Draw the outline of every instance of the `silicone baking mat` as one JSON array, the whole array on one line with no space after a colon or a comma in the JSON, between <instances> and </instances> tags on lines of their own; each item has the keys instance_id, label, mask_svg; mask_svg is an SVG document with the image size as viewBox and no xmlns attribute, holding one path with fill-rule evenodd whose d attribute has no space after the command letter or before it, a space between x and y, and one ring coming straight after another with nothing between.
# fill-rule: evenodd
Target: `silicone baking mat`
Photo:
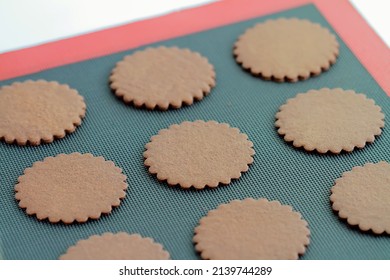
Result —
<instances>
[{"instance_id":1,"label":"silicone baking mat","mask_svg":"<svg viewBox=\"0 0 390 280\"><path fill-rule=\"evenodd\" d=\"M389 147L390 137L386 128L373 144L368 144L364 149L338 155L310 153L294 148L279 137L274 126L275 114L285 101L300 92L325 87L340 87L365 93L382 107L383 112L388 116L390 112L388 97L340 39L340 55L336 64L320 76L296 83L275 83L256 78L244 71L233 59L232 46L239 35L254 24L271 18L286 17L305 18L333 30L314 5L306 5L298 8L154 44L189 48L206 56L215 67L217 75L217 85L205 99L190 106L164 112L136 109L117 99L109 88L108 78L115 63L136 50L131 50L81 62L2 82L0 85L31 79L55 80L77 89L86 98L87 114L81 126L73 133L60 140L36 147L22 147L0 143L0 258L11 259L56 259L71 245L94 234L123 231L149 236L162 243L174 259L199 259L192 242L193 230L202 216L222 203L247 197L264 197L292 205L308 221L311 232L311 243L302 259L390 259L390 237L361 232L340 219L332 212L329 200L330 190L335 180L344 172L357 165L384 160L390 161ZM129 186L126 197L120 206L98 220L80 224L65 225L39 221L19 208L14 198L14 185L24 169L48 156L75 151L100 155L122 167L128 178ZM199 191L170 187L149 174L143 164L144 146L154 134L174 123L195 119L214 120L228 123L246 133L253 142L256 153L254 162L247 173L227 186Z\"/></svg>"}]
</instances>

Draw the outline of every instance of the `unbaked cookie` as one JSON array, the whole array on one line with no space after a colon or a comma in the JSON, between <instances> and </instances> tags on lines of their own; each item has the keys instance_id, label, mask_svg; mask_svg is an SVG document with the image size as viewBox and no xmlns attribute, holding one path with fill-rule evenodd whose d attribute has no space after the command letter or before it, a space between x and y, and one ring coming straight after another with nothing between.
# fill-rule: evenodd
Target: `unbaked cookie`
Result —
<instances>
[{"instance_id":1,"label":"unbaked cookie","mask_svg":"<svg viewBox=\"0 0 390 280\"><path fill-rule=\"evenodd\" d=\"M313 75L317 75L328 68L335 63L339 52L339 46L335 36L327 29L317 24L304 19L290 18L289 19L282 18L274 20L270 20L258 24L247 30L239 38L234 46L234 52L237 62L241 64L243 68L249 70L253 75L260 76L268 80L272 79L281 82L286 81L295 82L301 79L306 79Z\"/></svg>"},{"instance_id":2,"label":"unbaked cookie","mask_svg":"<svg viewBox=\"0 0 390 280\"><path fill-rule=\"evenodd\" d=\"M79 241L76 245L70 247L64 255L60 256L60 260L168 260L170 256L168 252L164 250L162 245L154 242L154 240L150 238L144 238L137 234L130 234L122 232L116 234L110 233L106 233L101 236L95 235L88 238L88 239Z\"/></svg>"},{"instance_id":3,"label":"unbaked cookie","mask_svg":"<svg viewBox=\"0 0 390 280\"><path fill-rule=\"evenodd\" d=\"M383 161L375 164L369 162L362 167L355 167L350 171L344 173L341 178L337 179L335 185L332 187L330 199L332 203L332 208L337 211L340 218L346 219L350 225L358 225L362 231L372 230L376 234L381 234L385 232L390 235L390 164Z\"/></svg>"},{"instance_id":4,"label":"unbaked cookie","mask_svg":"<svg viewBox=\"0 0 390 280\"><path fill-rule=\"evenodd\" d=\"M0 139L4 139L7 143L11 143L15 142L20 145L39 145L42 141L47 143L51 142L56 138L63 138L66 134L74 131L85 115L86 107L83 97L79 95L75 89L72 89L67 85L42 80L34 81L29 80L22 83L18 82L5 86L0 89Z\"/></svg>"},{"instance_id":5,"label":"unbaked cookie","mask_svg":"<svg viewBox=\"0 0 390 280\"><path fill-rule=\"evenodd\" d=\"M173 185L179 184L183 188L189 188L192 186L198 189L202 189L207 186L212 187L217 187L220 183L229 184L232 179L238 179L242 172L248 171L248 165L252 163L254 154L253 143L249 141L247 135L242 133L236 128L231 128L228 124L211 121L206 122L200 120L193 122L184 122L179 125L175 124L166 129L160 130L158 134L152 137L150 142L146 145L146 150L144 153L145 161L145 165L149 167L149 172L157 175L158 180L167 180L168 184Z\"/></svg>"},{"instance_id":6,"label":"unbaked cookie","mask_svg":"<svg viewBox=\"0 0 390 280\"><path fill-rule=\"evenodd\" d=\"M86 222L89 218L94 219L99 219L102 213L110 213L113 206L119 206L121 201L125 196L125 191L127 187L126 178L121 169L115 166L113 162L107 161L102 157L95 157L89 154L72 153L74 154L61 154L54 157L45 158L43 162L35 162L31 168L27 168L22 176L18 178L18 183L15 187L16 192L15 196L18 201L21 208L26 208L27 214L31 215L36 214L37 218L41 220L48 218L50 222L55 223L61 221L65 223L82 222Z\"/></svg>"},{"instance_id":7,"label":"unbaked cookie","mask_svg":"<svg viewBox=\"0 0 390 280\"><path fill-rule=\"evenodd\" d=\"M320 153L325 153L329 151L333 153L339 153L343 150L349 152L353 151L355 147L362 148L369 142L373 142L376 136L381 135L381 130L384 126L384 115L372 99L368 99L364 94L358 94L351 90L344 90L339 88L333 89L324 88L319 90L311 90L306 93L300 93L280 107L280 111L276 115L276 126L280 135L284 136L285 141L289 142L293 142L294 147L303 147L308 151L316 150Z\"/></svg>"},{"instance_id":8,"label":"unbaked cookie","mask_svg":"<svg viewBox=\"0 0 390 280\"><path fill-rule=\"evenodd\" d=\"M204 96L208 94L215 85L215 72L213 66L209 63L207 59L196 52L193 52L188 49L180 49L176 47L160 47L156 48L149 48L127 56L115 66L112 72L110 79L112 88L117 96L121 98L127 103L133 103L134 106L139 107L144 105L149 109L158 108L165 111L169 107L176 108L180 108L183 104L190 105L196 100L201 100Z\"/></svg>"},{"instance_id":9,"label":"unbaked cookie","mask_svg":"<svg viewBox=\"0 0 390 280\"><path fill-rule=\"evenodd\" d=\"M222 204L216 209L211 211L204 217L200 220L199 224L195 229L194 241L196 250L200 253L203 259L219 260L222 259L241 259L245 260L252 259L298 259L299 255L303 255L309 242L309 236L310 232L306 221L302 219L301 215L293 210L290 206L281 205L278 201L269 201L263 198L258 200L249 198L241 201L235 200L227 204Z\"/></svg>"}]
</instances>

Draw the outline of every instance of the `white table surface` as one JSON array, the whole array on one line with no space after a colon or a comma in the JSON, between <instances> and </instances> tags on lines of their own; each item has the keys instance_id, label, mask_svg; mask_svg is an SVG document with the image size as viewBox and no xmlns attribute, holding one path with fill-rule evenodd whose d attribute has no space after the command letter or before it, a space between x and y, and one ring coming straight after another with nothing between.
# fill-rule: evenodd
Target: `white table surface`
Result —
<instances>
[{"instance_id":1,"label":"white table surface","mask_svg":"<svg viewBox=\"0 0 390 280\"><path fill-rule=\"evenodd\" d=\"M213 2L212 0L171 0L167 1L161 0L76 0L0 0L0 53L36 45L94 31L164 14L174 11ZM352 3L388 46L390 46L390 4L389 0L349 0Z\"/></svg>"}]
</instances>

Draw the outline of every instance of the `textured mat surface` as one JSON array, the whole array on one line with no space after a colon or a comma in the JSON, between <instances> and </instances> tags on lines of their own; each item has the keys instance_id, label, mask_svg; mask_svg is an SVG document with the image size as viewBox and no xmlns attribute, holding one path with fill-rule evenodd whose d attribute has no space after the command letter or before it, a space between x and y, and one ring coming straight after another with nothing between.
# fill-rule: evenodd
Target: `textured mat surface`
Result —
<instances>
[{"instance_id":1,"label":"textured mat surface","mask_svg":"<svg viewBox=\"0 0 390 280\"><path fill-rule=\"evenodd\" d=\"M232 51L233 43L244 30L258 22L283 16L305 18L332 29L312 4L291 10L155 44L159 45L187 47L206 56L215 67L217 75L217 85L203 101L179 109L164 112L135 109L116 98L109 88L108 79L111 70L124 55L131 54L133 50L54 69L0 83L2 85L29 79L57 80L77 89L85 98L87 105L87 113L82 125L73 133L61 140L37 147L22 147L0 143L0 245L0 258L11 259L56 259L78 240L108 231L137 232L144 236L149 236L162 243L174 259L199 259L192 244L193 230L202 216L222 203L247 197L276 199L300 211L309 224L311 232L311 243L302 259L390 259L390 236L376 236L349 226L332 212L329 200L330 190L335 180L345 171L367 162L390 161L390 136L386 126L381 136L361 150L337 155L321 155L294 148L279 137L274 126L275 115L281 105L299 92L326 87L340 87L365 93L379 104L386 116L390 116L390 100L340 39L340 56L335 65L327 72L303 82L279 84L258 79L243 71L233 58ZM18 206L14 198L14 185L24 169L48 156L75 151L100 155L122 167L128 178L129 188L125 199L119 208L98 220L81 224L65 225L39 221L34 217L28 216ZM144 146L154 134L174 123L195 119L214 120L228 123L246 133L253 142L256 151L255 160L248 172L228 186L198 191L170 187L149 174L143 164Z\"/></svg>"}]
</instances>

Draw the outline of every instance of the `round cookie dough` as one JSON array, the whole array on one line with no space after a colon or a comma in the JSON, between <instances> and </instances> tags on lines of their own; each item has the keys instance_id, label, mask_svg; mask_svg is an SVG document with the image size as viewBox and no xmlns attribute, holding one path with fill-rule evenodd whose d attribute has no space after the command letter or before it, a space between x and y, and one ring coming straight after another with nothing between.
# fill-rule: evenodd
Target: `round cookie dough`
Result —
<instances>
[{"instance_id":1,"label":"round cookie dough","mask_svg":"<svg viewBox=\"0 0 390 280\"><path fill-rule=\"evenodd\" d=\"M227 204L222 204L216 209L211 211L204 217L200 220L199 224L195 229L194 241L196 250L200 253L203 259L217 260L240 259L244 260L253 259L298 259L299 255L303 255L309 242L309 236L310 232L307 226L307 222L303 220L298 212L294 212L290 206L281 205L278 201L269 201L265 198L257 200L249 198L244 200L234 200Z\"/></svg>"},{"instance_id":2,"label":"round cookie dough","mask_svg":"<svg viewBox=\"0 0 390 280\"><path fill-rule=\"evenodd\" d=\"M381 135L381 130L384 126L384 115L372 99L368 99L364 94L358 94L351 90L344 90L339 88L333 89L324 88L319 90L311 90L306 93L301 93L290 99L285 104L280 107L280 111L276 115L276 126L280 135L284 136L284 140L288 142L292 141L294 147L304 147L305 150L310 151L316 150L320 153L325 153L329 151L333 153L339 153L343 150L349 152L353 151L355 147L362 148L366 145L366 142L373 142L376 136Z\"/></svg>"},{"instance_id":3,"label":"round cookie dough","mask_svg":"<svg viewBox=\"0 0 390 280\"><path fill-rule=\"evenodd\" d=\"M139 107L144 105L149 109L158 108L165 111L168 107L179 108L184 104L191 105L196 100L201 100L204 96L208 94L215 85L215 72L213 67L206 58L195 52L193 52L188 49L180 49L176 47L159 47L157 48L149 48L127 56L115 66L112 72L110 79L112 88L117 96L121 98L127 103L133 103L134 106Z\"/></svg>"},{"instance_id":4,"label":"round cookie dough","mask_svg":"<svg viewBox=\"0 0 390 280\"><path fill-rule=\"evenodd\" d=\"M236 61L245 69L250 71L253 75L260 76L267 80L271 79L281 82L287 81L294 82L308 78L312 75L317 75L328 68L335 63L339 52L339 46L335 36L329 32L329 30L317 24L304 19L290 18L289 19L282 18L274 20L270 20L258 24L244 32L239 38L234 46L234 53L236 57Z\"/></svg>"},{"instance_id":5,"label":"round cookie dough","mask_svg":"<svg viewBox=\"0 0 390 280\"><path fill-rule=\"evenodd\" d=\"M378 234L386 233L390 235L390 164L383 161L375 164L369 162L362 167L355 167L350 171L343 174L341 178L337 179L335 185L332 187L330 199L332 203L332 208L337 211L340 218L345 219L351 225L357 225L363 231L372 230L373 233Z\"/></svg>"},{"instance_id":6,"label":"round cookie dough","mask_svg":"<svg viewBox=\"0 0 390 280\"><path fill-rule=\"evenodd\" d=\"M79 95L75 89L71 89L68 85L62 85L56 82L50 82L42 80L34 81L29 80L22 83L16 82L11 85L0 88L0 139L4 139L8 143L12 143L16 142L19 145L39 145L42 141L48 143L52 142L56 138L63 138L66 134L74 131L85 115L86 107L83 97Z\"/></svg>"},{"instance_id":7,"label":"round cookie dough","mask_svg":"<svg viewBox=\"0 0 390 280\"><path fill-rule=\"evenodd\" d=\"M154 240L150 238L144 238L137 234L130 234L122 232L116 234L110 233L105 233L101 236L95 235L88 238L88 239L79 241L76 245L70 247L64 255L60 256L59 260L168 260L170 257L168 252L164 250L162 245L154 242Z\"/></svg>"},{"instance_id":8,"label":"round cookie dough","mask_svg":"<svg viewBox=\"0 0 390 280\"><path fill-rule=\"evenodd\" d=\"M241 172L247 172L249 164L253 162L253 156L255 153L253 149L253 143L249 141L247 135L242 133L236 128L231 128L228 124L211 121L206 122L200 120L193 122L184 122L179 125L175 124L166 129L160 130L158 134L152 137L150 142L146 145L146 150L144 153L145 161L145 165L149 167L149 172L157 175L158 180L167 180L168 184L173 185L179 184L183 188L189 188L192 186L198 189L202 189L207 186L212 187L217 187L220 183L229 184L232 179L237 179L241 176Z\"/></svg>"},{"instance_id":9,"label":"round cookie dough","mask_svg":"<svg viewBox=\"0 0 390 280\"><path fill-rule=\"evenodd\" d=\"M86 222L89 218L94 219L99 219L102 213L110 213L113 206L119 206L121 201L125 196L125 191L127 187L126 178L121 169L115 166L113 162L107 161L102 157L95 157L90 154L71 153L73 154L61 154L54 157L45 158L43 162L35 162L31 168L27 168L22 176L19 177L18 183L15 187L16 192L15 196L18 201L21 208L26 208L27 214L31 215L36 214L37 218L41 220L48 218L50 222L55 223L61 221L65 223L82 222Z\"/></svg>"}]
</instances>

